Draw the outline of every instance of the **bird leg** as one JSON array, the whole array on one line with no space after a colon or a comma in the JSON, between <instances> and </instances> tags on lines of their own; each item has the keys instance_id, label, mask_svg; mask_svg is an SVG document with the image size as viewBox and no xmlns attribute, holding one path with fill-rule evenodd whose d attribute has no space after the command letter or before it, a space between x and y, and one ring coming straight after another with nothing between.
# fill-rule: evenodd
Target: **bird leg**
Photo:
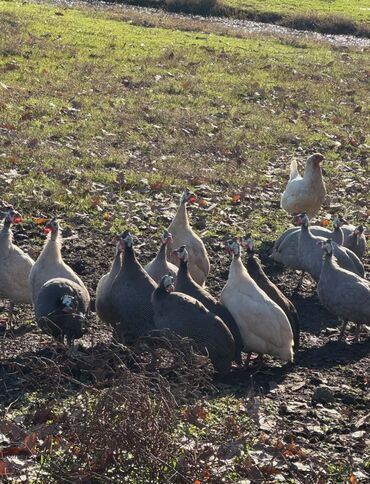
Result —
<instances>
[{"instance_id":1,"label":"bird leg","mask_svg":"<svg viewBox=\"0 0 370 484\"><path fill-rule=\"evenodd\" d=\"M339 342L342 341L344 335L348 322L349 321L345 320L342 325L338 340Z\"/></svg>"},{"instance_id":2,"label":"bird leg","mask_svg":"<svg viewBox=\"0 0 370 484\"><path fill-rule=\"evenodd\" d=\"M13 301L10 302L9 310L8 319L6 327L6 330L12 330L13 328L13 322L15 321L14 314L14 309L15 305Z\"/></svg>"},{"instance_id":3,"label":"bird leg","mask_svg":"<svg viewBox=\"0 0 370 484\"><path fill-rule=\"evenodd\" d=\"M302 272L297 285L295 289L295 291L298 291L301 287L304 279L305 273L305 271L302 271Z\"/></svg>"},{"instance_id":4,"label":"bird leg","mask_svg":"<svg viewBox=\"0 0 370 484\"><path fill-rule=\"evenodd\" d=\"M354 341L357 343L359 339L360 334L362 329L362 324L358 324L356 330L354 337Z\"/></svg>"}]
</instances>

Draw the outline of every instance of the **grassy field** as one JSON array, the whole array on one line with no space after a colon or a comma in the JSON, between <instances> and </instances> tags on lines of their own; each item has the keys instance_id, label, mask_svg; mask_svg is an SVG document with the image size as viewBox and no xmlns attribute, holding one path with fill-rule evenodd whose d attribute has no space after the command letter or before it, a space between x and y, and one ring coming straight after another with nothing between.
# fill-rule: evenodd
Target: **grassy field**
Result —
<instances>
[{"instance_id":1,"label":"grassy field","mask_svg":"<svg viewBox=\"0 0 370 484\"><path fill-rule=\"evenodd\" d=\"M291 15L313 15L340 16L369 24L370 19L370 10L368 2L365 0L309 0L304 2L297 0L274 0L270 1L260 0L222 0L222 4L258 12L262 12L277 13Z\"/></svg>"},{"instance_id":2,"label":"grassy field","mask_svg":"<svg viewBox=\"0 0 370 484\"><path fill-rule=\"evenodd\" d=\"M171 219L181 191L188 185L200 195L198 206L192 210L192 222L206 242L213 263L208 285L216 295L225 281L229 259L221 254L220 240L227 235L251 231L259 246L268 245L290 222L279 208L279 198L288 176L288 166L293 156L303 163L307 156L318 150L325 155L324 170L329 197L320 215L342 211L351 221L365 222L370 214L368 204L368 67L364 51L281 37L219 35L213 26L168 19L156 20L126 9L82 7L74 8L0 0L0 205L12 204L23 213L28 239L19 239L35 257L43 243L38 219L56 214L78 237L64 242L64 257L81 274L93 297L98 279L108 269L113 251L111 235L128 227L146 244L138 249L143 263L151 257L158 244L158 235ZM335 323L314 299L305 296L298 299L304 332L302 361L288 373L276 365L258 377L243 370L233 373L231 380L218 382L216 391L195 365L181 370L181 379L197 389L189 395L177 394L178 387L170 387L178 399L176 406L169 396L167 380L128 373L122 363L138 358L106 345L112 335L97 325L85 341L85 353L77 359L69 356L36 328L31 311L17 312L16 337L0 337L1 374L7 391L0 408L0 433L11 434L12 455L24 457L6 465L35 482L118 482L119 478L134 482L236 482L241 479L266 482L275 478L301 482L356 482L354 472L369 472L370 457L361 446L365 441L363 426L353 427L368 411L368 344L331 348L327 344L327 325ZM310 399L319 382L334 386L335 402L330 408L312 407ZM294 282L289 274L280 280L290 294ZM0 456L0 476L6 475L5 454ZM145 442L138 437L147 429Z\"/></svg>"}]
</instances>

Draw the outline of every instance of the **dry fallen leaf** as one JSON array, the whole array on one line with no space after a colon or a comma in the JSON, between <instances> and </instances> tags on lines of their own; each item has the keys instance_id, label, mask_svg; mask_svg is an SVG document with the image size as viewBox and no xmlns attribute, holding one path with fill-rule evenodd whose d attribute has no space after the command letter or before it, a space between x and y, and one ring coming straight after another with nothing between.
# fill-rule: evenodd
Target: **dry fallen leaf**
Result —
<instances>
[{"instance_id":1,"label":"dry fallen leaf","mask_svg":"<svg viewBox=\"0 0 370 484\"><path fill-rule=\"evenodd\" d=\"M36 217L35 219L34 217L34 222L38 225L40 225L46 223L48 219L43 217Z\"/></svg>"}]
</instances>

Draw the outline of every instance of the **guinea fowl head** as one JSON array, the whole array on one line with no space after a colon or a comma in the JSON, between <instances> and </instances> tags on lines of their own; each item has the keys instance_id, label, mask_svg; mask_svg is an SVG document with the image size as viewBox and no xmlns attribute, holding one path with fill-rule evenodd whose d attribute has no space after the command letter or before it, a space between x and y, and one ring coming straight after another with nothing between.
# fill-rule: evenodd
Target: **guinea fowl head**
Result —
<instances>
[{"instance_id":1,"label":"guinea fowl head","mask_svg":"<svg viewBox=\"0 0 370 484\"><path fill-rule=\"evenodd\" d=\"M230 254L236 257L239 257L240 255L240 242L239 244L238 238L231 238L226 241L226 249L229 253Z\"/></svg>"},{"instance_id":2,"label":"guinea fowl head","mask_svg":"<svg viewBox=\"0 0 370 484\"><path fill-rule=\"evenodd\" d=\"M173 240L172 234L166 230L165 230L161 237L161 242L163 245L167 245L169 242Z\"/></svg>"},{"instance_id":3,"label":"guinea fowl head","mask_svg":"<svg viewBox=\"0 0 370 484\"><path fill-rule=\"evenodd\" d=\"M19 212L15 210L11 207L6 214L5 219L5 223L10 225L11 224L17 224L22 222L22 220L21 216Z\"/></svg>"},{"instance_id":4,"label":"guinea fowl head","mask_svg":"<svg viewBox=\"0 0 370 484\"><path fill-rule=\"evenodd\" d=\"M174 283L174 278L169 274L162 276L162 278L159 287L165 291L166 293L170 293L174 291L175 288Z\"/></svg>"},{"instance_id":5,"label":"guinea fowl head","mask_svg":"<svg viewBox=\"0 0 370 484\"><path fill-rule=\"evenodd\" d=\"M295 219L297 224L302 226L304 227L308 227L309 225L309 220L307 216L306 212L299 213L301 214L296 215Z\"/></svg>"},{"instance_id":6,"label":"guinea fowl head","mask_svg":"<svg viewBox=\"0 0 370 484\"><path fill-rule=\"evenodd\" d=\"M364 231L364 227L363 225L359 225L358 228L357 226L353 233L356 237L361 237L361 235L362 235Z\"/></svg>"},{"instance_id":7,"label":"guinea fowl head","mask_svg":"<svg viewBox=\"0 0 370 484\"><path fill-rule=\"evenodd\" d=\"M241 243L242 247L246 250L248 254L253 254L254 250L254 242L252 237L250 234L246 234L246 236L242 238Z\"/></svg>"},{"instance_id":8,"label":"guinea fowl head","mask_svg":"<svg viewBox=\"0 0 370 484\"><path fill-rule=\"evenodd\" d=\"M335 216L333 219L333 225L334 229L339 229L343 224L341 220L338 216Z\"/></svg>"},{"instance_id":9,"label":"guinea fowl head","mask_svg":"<svg viewBox=\"0 0 370 484\"><path fill-rule=\"evenodd\" d=\"M307 163L314 164L314 165L318 165L324 160L324 156L323 155L319 153L316 153L312 155L307 159Z\"/></svg>"},{"instance_id":10,"label":"guinea fowl head","mask_svg":"<svg viewBox=\"0 0 370 484\"><path fill-rule=\"evenodd\" d=\"M323 257L325 258L327 257L331 257L333 253L333 246L332 239L330 238L325 241L321 241L317 242L317 245L319 245L323 251L324 253Z\"/></svg>"},{"instance_id":11,"label":"guinea fowl head","mask_svg":"<svg viewBox=\"0 0 370 484\"><path fill-rule=\"evenodd\" d=\"M123 250L127 248L132 248L134 244L132 234L127 230L120 235L120 243L122 247Z\"/></svg>"},{"instance_id":12,"label":"guinea fowl head","mask_svg":"<svg viewBox=\"0 0 370 484\"><path fill-rule=\"evenodd\" d=\"M68 294L64 294L60 299L61 304L63 313L73 313L75 310L75 299L72 295Z\"/></svg>"},{"instance_id":13,"label":"guinea fowl head","mask_svg":"<svg viewBox=\"0 0 370 484\"><path fill-rule=\"evenodd\" d=\"M56 218L55 217L46 223L43 230L44 234L50 234L48 233L55 234L58 232L59 228L59 224Z\"/></svg>"},{"instance_id":14,"label":"guinea fowl head","mask_svg":"<svg viewBox=\"0 0 370 484\"><path fill-rule=\"evenodd\" d=\"M189 191L190 190L186 189L185 190L182 195L181 199L181 203L193 203L196 201L196 197L194 193Z\"/></svg>"},{"instance_id":15,"label":"guinea fowl head","mask_svg":"<svg viewBox=\"0 0 370 484\"><path fill-rule=\"evenodd\" d=\"M188 260L189 255L185 245L183 245L178 248L174 250L173 250L172 254L179 258L181 260L187 262Z\"/></svg>"}]
</instances>

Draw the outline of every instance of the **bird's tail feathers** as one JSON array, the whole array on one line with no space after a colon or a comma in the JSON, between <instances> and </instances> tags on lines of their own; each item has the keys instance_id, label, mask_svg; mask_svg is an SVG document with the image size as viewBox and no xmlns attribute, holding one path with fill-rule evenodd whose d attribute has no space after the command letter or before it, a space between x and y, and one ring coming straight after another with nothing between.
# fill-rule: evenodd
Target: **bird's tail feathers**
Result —
<instances>
[{"instance_id":1,"label":"bird's tail feathers","mask_svg":"<svg viewBox=\"0 0 370 484\"><path fill-rule=\"evenodd\" d=\"M290 166L290 181L300 176L298 170L297 161L294 159L293 159Z\"/></svg>"}]
</instances>

